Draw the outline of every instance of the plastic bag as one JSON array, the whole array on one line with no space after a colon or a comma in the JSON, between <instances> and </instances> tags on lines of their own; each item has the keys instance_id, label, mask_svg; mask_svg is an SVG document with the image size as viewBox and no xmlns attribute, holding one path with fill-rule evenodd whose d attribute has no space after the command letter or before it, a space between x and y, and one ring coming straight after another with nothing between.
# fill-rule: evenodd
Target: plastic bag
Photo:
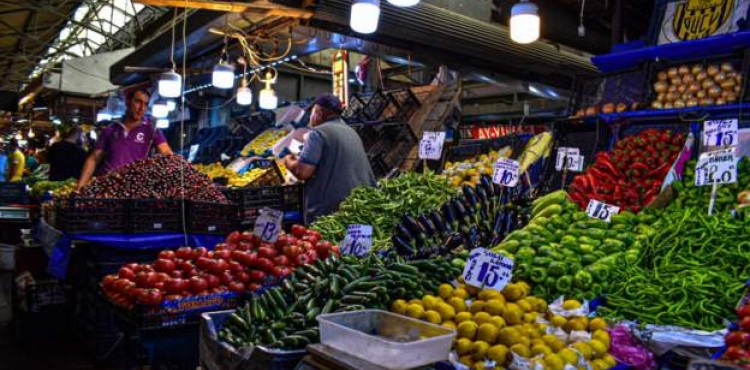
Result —
<instances>
[{"instance_id":1,"label":"plastic bag","mask_svg":"<svg viewBox=\"0 0 750 370\"><path fill-rule=\"evenodd\" d=\"M586 317L590 314L588 301L584 300L580 308L572 310L566 310L562 307L565 300L565 296L561 296L549 305L548 309L555 315L561 316L566 318L575 317Z\"/></svg>"},{"instance_id":2,"label":"plastic bag","mask_svg":"<svg viewBox=\"0 0 750 370\"><path fill-rule=\"evenodd\" d=\"M611 339L611 343L610 354L619 362L630 366L638 370L651 370L656 369L656 364L653 353L644 347L635 343L628 327L623 324L619 324L613 329L608 329Z\"/></svg>"}]
</instances>

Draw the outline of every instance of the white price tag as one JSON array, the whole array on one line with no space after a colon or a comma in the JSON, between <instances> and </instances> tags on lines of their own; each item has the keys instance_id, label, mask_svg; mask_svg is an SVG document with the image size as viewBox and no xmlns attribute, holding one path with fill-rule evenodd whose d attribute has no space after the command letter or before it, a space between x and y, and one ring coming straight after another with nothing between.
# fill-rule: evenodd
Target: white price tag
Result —
<instances>
[{"instance_id":1,"label":"white price tag","mask_svg":"<svg viewBox=\"0 0 750 370\"><path fill-rule=\"evenodd\" d=\"M592 199L589 203L587 207L586 212L589 217L601 220L606 222L610 222L612 216L618 214L620 210L620 207L611 205Z\"/></svg>"},{"instance_id":2,"label":"white price tag","mask_svg":"<svg viewBox=\"0 0 750 370\"><path fill-rule=\"evenodd\" d=\"M580 156L580 152L578 148L560 147L557 151L557 156L556 160L555 167L557 171L561 171L565 169L572 171L578 170L579 166L579 162L578 157Z\"/></svg>"},{"instance_id":3,"label":"white price tag","mask_svg":"<svg viewBox=\"0 0 750 370\"><path fill-rule=\"evenodd\" d=\"M705 121L703 129L703 143L704 147L711 146L729 146L734 147L738 145L739 138L738 131L738 119L731 119L729 120L721 120Z\"/></svg>"},{"instance_id":4,"label":"white price tag","mask_svg":"<svg viewBox=\"0 0 750 370\"><path fill-rule=\"evenodd\" d=\"M373 243L372 239L373 229L372 225L352 224L347 227L346 235L340 246L341 253L345 255L352 255L360 257L365 256L369 253Z\"/></svg>"},{"instance_id":5,"label":"white price tag","mask_svg":"<svg viewBox=\"0 0 750 370\"><path fill-rule=\"evenodd\" d=\"M433 132L425 131L419 147L419 158L422 159L437 160L441 159L443 147L446 135L445 132Z\"/></svg>"},{"instance_id":6,"label":"white price tag","mask_svg":"<svg viewBox=\"0 0 750 370\"><path fill-rule=\"evenodd\" d=\"M735 148L727 149L703 153L700 156L696 166L695 181L696 186L714 185L714 183L721 184L737 183L737 159L735 156Z\"/></svg>"},{"instance_id":7,"label":"white price tag","mask_svg":"<svg viewBox=\"0 0 750 370\"><path fill-rule=\"evenodd\" d=\"M264 207L259 211L259 215L256 220L254 228L254 234L259 237L263 242L275 243L282 228L283 212Z\"/></svg>"},{"instance_id":8,"label":"white price tag","mask_svg":"<svg viewBox=\"0 0 750 370\"><path fill-rule=\"evenodd\" d=\"M500 254L492 252L483 248L477 248L472 251L467 261L462 275L466 283L473 286L481 288L488 288L500 291L511 281L514 264L513 260Z\"/></svg>"},{"instance_id":9,"label":"white price tag","mask_svg":"<svg viewBox=\"0 0 750 370\"><path fill-rule=\"evenodd\" d=\"M505 158L500 158L495 164L495 168L493 176L493 182L496 184L507 187L516 187L519 180L519 170L520 166L518 162L514 160Z\"/></svg>"},{"instance_id":10,"label":"white price tag","mask_svg":"<svg viewBox=\"0 0 750 370\"><path fill-rule=\"evenodd\" d=\"M195 144L195 145L190 146L188 157L188 161L192 164L195 160L199 150L200 146L199 144Z\"/></svg>"}]
</instances>

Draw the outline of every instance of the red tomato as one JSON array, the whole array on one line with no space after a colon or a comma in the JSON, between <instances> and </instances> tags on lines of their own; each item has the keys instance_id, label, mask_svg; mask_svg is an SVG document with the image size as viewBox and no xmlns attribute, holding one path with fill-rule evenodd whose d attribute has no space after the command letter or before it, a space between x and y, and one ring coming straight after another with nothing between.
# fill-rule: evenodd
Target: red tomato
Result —
<instances>
[{"instance_id":1,"label":"red tomato","mask_svg":"<svg viewBox=\"0 0 750 370\"><path fill-rule=\"evenodd\" d=\"M337 256L340 256L340 250L339 252L340 247L337 245L333 245L330 249L333 254Z\"/></svg>"},{"instance_id":2,"label":"red tomato","mask_svg":"<svg viewBox=\"0 0 750 370\"><path fill-rule=\"evenodd\" d=\"M291 271L285 266L277 266L273 268L272 273L275 276L280 278L284 278L291 274Z\"/></svg>"},{"instance_id":3,"label":"red tomato","mask_svg":"<svg viewBox=\"0 0 750 370\"><path fill-rule=\"evenodd\" d=\"M184 277L187 278L194 276L196 276L200 275L198 270L196 269L195 269L188 271L184 272Z\"/></svg>"},{"instance_id":4,"label":"red tomato","mask_svg":"<svg viewBox=\"0 0 750 370\"><path fill-rule=\"evenodd\" d=\"M129 263L122 266L128 268L134 271L140 265L137 263Z\"/></svg>"},{"instance_id":5,"label":"red tomato","mask_svg":"<svg viewBox=\"0 0 750 370\"><path fill-rule=\"evenodd\" d=\"M314 250L314 244L308 241L303 240L299 242L299 244L302 250L305 252L312 250Z\"/></svg>"},{"instance_id":6,"label":"red tomato","mask_svg":"<svg viewBox=\"0 0 750 370\"><path fill-rule=\"evenodd\" d=\"M229 270L234 274L241 272L245 270L245 268L240 262L231 260L233 261L231 261L228 262L229 266Z\"/></svg>"},{"instance_id":7,"label":"red tomato","mask_svg":"<svg viewBox=\"0 0 750 370\"><path fill-rule=\"evenodd\" d=\"M291 235L287 235L287 245L299 245L300 241L297 237Z\"/></svg>"},{"instance_id":8,"label":"red tomato","mask_svg":"<svg viewBox=\"0 0 750 370\"><path fill-rule=\"evenodd\" d=\"M258 249L258 257L270 259L273 259L276 255L276 251L272 248L264 247L262 247Z\"/></svg>"},{"instance_id":9,"label":"red tomato","mask_svg":"<svg viewBox=\"0 0 750 370\"><path fill-rule=\"evenodd\" d=\"M192 252L193 259L197 259L198 257L205 256L207 255L208 251L205 247L198 247L193 249L193 254Z\"/></svg>"},{"instance_id":10,"label":"red tomato","mask_svg":"<svg viewBox=\"0 0 750 370\"><path fill-rule=\"evenodd\" d=\"M213 257L215 259L222 259L226 260L231 258L231 251L227 250L217 250L219 251L215 251Z\"/></svg>"},{"instance_id":11,"label":"red tomato","mask_svg":"<svg viewBox=\"0 0 750 370\"><path fill-rule=\"evenodd\" d=\"M738 317L741 319L745 317L750 316L750 305L746 305L741 307L737 310Z\"/></svg>"},{"instance_id":12,"label":"red tomato","mask_svg":"<svg viewBox=\"0 0 750 370\"><path fill-rule=\"evenodd\" d=\"M256 244L258 240L256 236L252 233L248 231L246 231L241 234L241 241L243 241L252 245Z\"/></svg>"},{"instance_id":13,"label":"red tomato","mask_svg":"<svg viewBox=\"0 0 750 370\"><path fill-rule=\"evenodd\" d=\"M104 290L109 292L114 291L114 284L118 279L119 278L115 275L111 274L106 276L102 279L102 283Z\"/></svg>"},{"instance_id":14,"label":"red tomato","mask_svg":"<svg viewBox=\"0 0 750 370\"><path fill-rule=\"evenodd\" d=\"M726 346L741 346L749 342L750 342L750 333L747 333L739 331L735 331L729 333L725 338Z\"/></svg>"},{"instance_id":15,"label":"red tomato","mask_svg":"<svg viewBox=\"0 0 750 370\"><path fill-rule=\"evenodd\" d=\"M149 288L153 287L153 286L156 281L156 277L154 272L146 272L142 271L137 273L134 280L138 287L145 288Z\"/></svg>"},{"instance_id":16,"label":"red tomato","mask_svg":"<svg viewBox=\"0 0 750 370\"><path fill-rule=\"evenodd\" d=\"M320 240L322 237L321 233L315 230L307 230L306 236L307 235L309 235L314 237L318 239L316 240Z\"/></svg>"},{"instance_id":17,"label":"red tomato","mask_svg":"<svg viewBox=\"0 0 750 370\"><path fill-rule=\"evenodd\" d=\"M156 271L170 273L168 272L174 271L176 267L174 261L165 259L159 259L154 263L154 267Z\"/></svg>"},{"instance_id":18,"label":"red tomato","mask_svg":"<svg viewBox=\"0 0 750 370\"><path fill-rule=\"evenodd\" d=\"M155 276L155 281L158 282L164 282L169 279L170 279L170 275L168 273L158 272L154 274Z\"/></svg>"},{"instance_id":19,"label":"red tomato","mask_svg":"<svg viewBox=\"0 0 750 370\"><path fill-rule=\"evenodd\" d=\"M750 316L746 316L740 320L739 325L741 329L747 332L750 332Z\"/></svg>"},{"instance_id":20,"label":"red tomato","mask_svg":"<svg viewBox=\"0 0 750 370\"><path fill-rule=\"evenodd\" d=\"M245 254L247 254L245 252L238 250L233 250L231 253L231 258L229 259L240 262Z\"/></svg>"},{"instance_id":21,"label":"red tomato","mask_svg":"<svg viewBox=\"0 0 750 370\"><path fill-rule=\"evenodd\" d=\"M299 238L303 236L307 231L307 230L304 226L296 224L294 225L293 225L291 229L291 233L296 237Z\"/></svg>"},{"instance_id":22,"label":"red tomato","mask_svg":"<svg viewBox=\"0 0 750 370\"><path fill-rule=\"evenodd\" d=\"M133 281L135 277L135 273L134 270L126 266L122 266L118 271L118 277L123 279L127 279Z\"/></svg>"},{"instance_id":23,"label":"red tomato","mask_svg":"<svg viewBox=\"0 0 750 370\"><path fill-rule=\"evenodd\" d=\"M182 271L189 271L195 268L195 265L190 261L182 261L176 265L176 268Z\"/></svg>"},{"instance_id":24,"label":"red tomato","mask_svg":"<svg viewBox=\"0 0 750 370\"><path fill-rule=\"evenodd\" d=\"M184 259L189 259L193 258L193 251L191 248L187 247L180 247L175 251L175 255L179 258Z\"/></svg>"},{"instance_id":25,"label":"red tomato","mask_svg":"<svg viewBox=\"0 0 750 370\"><path fill-rule=\"evenodd\" d=\"M286 235L279 235L276 242L274 243L274 247L276 247L278 249L282 248L288 245L289 245L288 240L288 236Z\"/></svg>"},{"instance_id":26,"label":"red tomato","mask_svg":"<svg viewBox=\"0 0 750 370\"><path fill-rule=\"evenodd\" d=\"M169 273L170 277L175 278L180 278L184 277L186 272L178 270L175 270Z\"/></svg>"},{"instance_id":27,"label":"red tomato","mask_svg":"<svg viewBox=\"0 0 750 370\"><path fill-rule=\"evenodd\" d=\"M316 245L320 240L321 239L317 236L309 233L302 237L302 240L305 241L309 242L313 245Z\"/></svg>"},{"instance_id":28,"label":"red tomato","mask_svg":"<svg viewBox=\"0 0 750 370\"><path fill-rule=\"evenodd\" d=\"M250 280L250 275L246 272L243 271L236 274L235 273L235 278L239 281L243 283L248 283Z\"/></svg>"},{"instance_id":29,"label":"red tomato","mask_svg":"<svg viewBox=\"0 0 750 370\"><path fill-rule=\"evenodd\" d=\"M321 243L321 244L316 245L315 249L314 249L318 255L321 259L327 259L330 253L330 248L326 246Z\"/></svg>"},{"instance_id":30,"label":"red tomato","mask_svg":"<svg viewBox=\"0 0 750 370\"><path fill-rule=\"evenodd\" d=\"M238 244L242 238L242 234L238 231L234 231L227 236L226 241L227 244Z\"/></svg>"},{"instance_id":31,"label":"red tomato","mask_svg":"<svg viewBox=\"0 0 750 370\"><path fill-rule=\"evenodd\" d=\"M245 266L251 267L257 265L258 256L256 252L251 252L246 255L246 256L243 263Z\"/></svg>"},{"instance_id":32,"label":"red tomato","mask_svg":"<svg viewBox=\"0 0 750 370\"><path fill-rule=\"evenodd\" d=\"M319 257L316 251L312 249L306 252L310 260L310 263L315 262Z\"/></svg>"},{"instance_id":33,"label":"red tomato","mask_svg":"<svg viewBox=\"0 0 750 370\"><path fill-rule=\"evenodd\" d=\"M265 272L269 273L273 270L274 265L272 261L266 258L258 258L256 265L258 269L259 269Z\"/></svg>"},{"instance_id":34,"label":"red tomato","mask_svg":"<svg viewBox=\"0 0 750 370\"><path fill-rule=\"evenodd\" d=\"M215 288L220 285L221 281L219 277L215 275L211 274L206 274L202 276L206 281L208 285L208 288L211 289Z\"/></svg>"},{"instance_id":35,"label":"red tomato","mask_svg":"<svg viewBox=\"0 0 750 370\"><path fill-rule=\"evenodd\" d=\"M133 301L137 301L138 297L144 292L145 292L145 289L136 287L132 287L124 291L124 295L130 300Z\"/></svg>"},{"instance_id":36,"label":"red tomato","mask_svg":"<svg viewBox=\"0 0 750 370\"><path fill-rule=\"evenodd\" d=\"M224 243L219 243L215 245L214 249L215 253L217 251L224 251L226 248L226 244Z\"/></svg>"},{"instance_id":37,"label":"red tomato","mask_svg":"<svg viewBox=\"0 0 750 370\"><path fill-rule=\"evenodd\" d=\"M164 297L164 301L169 301L178 300L183 298L183 296L178 294L171 294Z\"/></svg>"},{"instance_id":38,"label":"red tomato","mask_svg":"<svg viewBox=\"0 0 750 370\"><path fill-rule=\"evenodd\" d=\"M252 282L257 283L262 283L266 275L263 271L258 270L254 270L249 273L250 279Z\"/></svg>"},{"instance_id":39,"label":"red tomato","mask_svg":"<svg viewBox=\"0 0 750 370\"><path fill-rule=\"evenodd\" d=\"M241 282L237 281L234 281L230 282L228 287L230 291L240 294L244 293L245 289L245 285Z\"/></svg>"},{"instance_id":40,"label":"red tomato","mask_svg":"<svg viewBox=\"0 0 750 370\"><path fill-rule=\"evenodd\" d=\"M209 270L215 274L217 274L217 275L229 270L229 265L227 261L223 259L217 259L213 265L209 266Z\"/></svg>"},{"instance_id":41,"label":"red tomato","mask_svg":"<svg viewBox=\"0 0 750 370\"><path fill-rule=\"evenodd\" d=\"M203 270L208 270L210 265L213 264L213 260L209 258L201 256L202 257L197 258L196 263L197 267Z\"/></svg>"},{"instance_id":42,"label":"red tomato","mask_svg":"<svg viewBox=\"0 0 750 370\"><path fill-rule=\"evenodd\" d=\"M262 286L262 285L255 283L249 283L247 284L246 285L247 289L251 291L255 291L263 287Z\"/></svg>"},{"instance_id":43,"label":"red tomato","mask_svg":"<svg viewBox=\"0 0 750 370\"><path fill-rule=\"evenodd\" d=\"M142 305L149 306L157 306L161 304L163 300L163 296L161 292L157 289L148 289L141 292L137 298L137 302Z\"/></svg>"},{"instance_id":44,"label":"red tomato","mask_svg":"<svg viewBox=\"0 0 750 370\"><path fill-rule=\"evenodd\" d=\"M283 255L275 257L273 261L276 266L288 266L290 261L289 262L289 258L286 256Z\"/></svg>"},{"instance_id":45,"label":"red tomato","mask_svg":"<svg viewBox=\"0 0 750 370\"><path fill-rule=\"evenodd\" d=\"M188 288L188 282L181 278L174 278L166 281L164 285L164 289L171 294L178 294L184 291Z\"/></svg>"},{"instance_id":46,"label":"red tomato","mask_svg":"<svg viewBox=\"0 0 750 370\"><path fill-rule=\"evenodd\" d=\"M149 264L140 264L133 268L134 273L143 272L148 272L153 271L153 267Z\"/></svg>"},{"instance_id":47,"label":"red tomato","mask_svg":"<svg viewBox=\"0 0 750 370\"><path fill-rule=\"evenodd\" d=\"M294 262L295 262L295 264L299 266L306 265L311 263L310 257L306 254L302 254L298 255Z\"/></svg>"},{"instance_id":48,"label":"red tomato","mask_svg":"<svg viewBox=\"0 0 750 370\"><path fill-rule=\"evenodd\" d=\"M301 253L300 247L296 245L288 245L283 247L282 253L290 259L293 260Z\"/></svg>"},{"instance_id":49,"label":"red tomato","mask_svg":"<svg viewBox=\"0 0 750 370\"><path fill-rule=\"evenodd\" d=\"M749 355L747 351L742 348L738 346L731 346L733 347L728 347L723 356L731 360L736 360L747 359Z\"/></svg>"},{"instance_id":50,"label":"red tomato","mask_svg":"<svg viewBox=\"0 0 750 370\"><path fill-rule=\"evenodd\" d=\"M223 285L227 285L234 280L234 276L233 275L230 271L226 270L219 275L219 277Z\"/></svg>"},{"instance_id":51,"label":"red tomato","mask_svg":"<svg viewBox=\"0 0 750 370\"><path fill-rule=\"evenodd\" d=\"M159 251L158 258L163 259L173 259L176 257L176 253L174 251L168 250L164 250L160 252ZM185 257L181 257L179 258L183 258Z\"/></svg>"},{"instance_id":52,"label":"red tomato","mask_svg":"<svg viewBox=\"0 0 750 370\"><path fill-rule=\"evenodd\" d=\"M189 283L189 290L195 294L197 294L206 290L208 286L206 280L201 277L197 276L194 276L190 278Z\"/></svg>"},{"instance_id":53,"label":"red tomato","mask_svg":"<svg viewBox=\"0 0 750 370\"><path fill-rule=\"evenodd\" d=\"M154 283L153 288L162 291L164 290L165 282L161 281L156 281L158 282Z\"/></svg>"}]
</instances>

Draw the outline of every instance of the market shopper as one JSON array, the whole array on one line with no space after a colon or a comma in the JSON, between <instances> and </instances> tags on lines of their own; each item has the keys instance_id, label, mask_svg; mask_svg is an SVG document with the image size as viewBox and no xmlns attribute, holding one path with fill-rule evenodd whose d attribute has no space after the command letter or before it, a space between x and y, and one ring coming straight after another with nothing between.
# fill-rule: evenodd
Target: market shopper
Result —
<instances>
[{"instance_id":1,"label":"market shopper","mask_svg":"<svg viewBox=\"0 0 750 370\"><path fill-rule=\"evenodd\" d=\"M376 180L361 140L356 131L344 123L340 117L342 105L338 98L331 94L322 94L313 102L310 120L311 130L299 157L291 154L285 157L286 167L300 180L305 181L305 204L307 212L307 222L313 222L317 217L335 212L342 201L356 188L362 186L376 186Z\"/></svg>"},{"instance_id":2,"label":"market shopper","mask_svg":"<svg viewBox=\"0 0 750 370\"><path fill-rule=\"evenodd\" d=\"M110 172L139 160L147 158L153 145L160 154L167 155L173 154L162 132L147 122L143 122L150 98L150 93L144 90L135 90L127 95L126 103L127 109L124 122L114 122L109 126L102 129L93 151L86 160L78 184L78 189L83 188L90 180L94 173L103 174Z\"/></svg>"},{"instance_id":3,"label":"market shopper","mask_svg":"<svg viewBox=\"0 0 750 370\"><path fill-rule=\"evenodd\" d=\"M73 127L67 131L64 139L52 145L48 150L47 157L50 166L49 173L49 179L52 181L63 181L72 178L79 179L86 158L86 152L83 148L83 139L84 141L83 131L78 127Z\"/></svg>"},{"instance_id":4,"label":"market shopper","mask_svg":"<svg viewBox=\"0 0 750 370\"><path fill-rule=\"evenodd\" d=\"M8 169L6 177L10 182L18 182L22 181L23 176L25 169L26 159L23 153L20 149L17 140L14 138L9 141L8 150Z\"/></svg>"}]
</instances>

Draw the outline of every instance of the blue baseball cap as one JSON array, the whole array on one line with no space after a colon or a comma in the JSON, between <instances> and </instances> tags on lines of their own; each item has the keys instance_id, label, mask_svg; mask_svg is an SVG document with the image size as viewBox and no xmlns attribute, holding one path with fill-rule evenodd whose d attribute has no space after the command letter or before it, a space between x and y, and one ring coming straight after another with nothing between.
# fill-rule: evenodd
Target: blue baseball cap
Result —
<instances>
[{"instance_id":1,"label":"blue baseball cap","mask_svg":"<svg viewBox=\"0 0 750 370\"><path fill-rule=\"evenodd\" d=\"M322 107L337 113L339 115L342 111L342 104L340 100L336 95L329 93L323 93L317 97L313 103L309 105L307 109L310 110L316 105L318 105Z\"/></svg>"}]
</instances>

